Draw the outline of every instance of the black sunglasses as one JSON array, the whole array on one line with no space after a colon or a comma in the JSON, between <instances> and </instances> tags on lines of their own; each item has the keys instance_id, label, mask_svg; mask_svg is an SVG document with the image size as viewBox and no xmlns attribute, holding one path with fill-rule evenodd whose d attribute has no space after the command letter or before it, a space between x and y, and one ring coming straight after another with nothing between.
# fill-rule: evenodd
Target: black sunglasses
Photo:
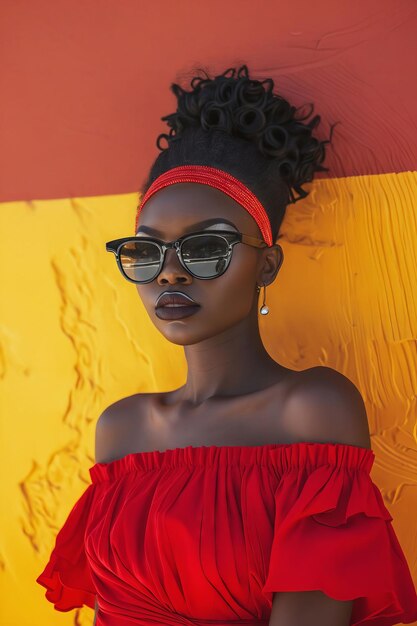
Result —
<instances>
[{"instance_id":1,"label":"black sunglasses","mask_svg":"<svg viewBox=\"0 0 417 626\"><path fill-rule=\"evenodd\" d=\"M131 282L143 284L153 281L159 274L163 266L166 250L174 247L182 266L193 276L200 279L213 279L223 274L229 266L234 245L238 243L242 243L259 248L268 247L264 240L237 232L215 230L215 231L206 230L204 231L185 235L174 241L168 243L155 238L133 236L114 240L106 243L106 250L115 254L118 267L123 276Z\"/></svg>"}]
</instances>

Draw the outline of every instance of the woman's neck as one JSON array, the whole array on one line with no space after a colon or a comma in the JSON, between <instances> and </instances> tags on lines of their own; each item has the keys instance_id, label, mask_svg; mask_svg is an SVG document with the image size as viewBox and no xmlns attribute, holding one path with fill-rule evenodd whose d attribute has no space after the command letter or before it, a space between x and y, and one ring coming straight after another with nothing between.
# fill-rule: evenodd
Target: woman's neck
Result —
<instances>
[{"instance_id":1,"label":"woman's neck","mask_svg":"<svg viewBox=\"0 0 417 626\"><path fill-rule=\"evenodd\" d=\"M198 405L211 398L243 395L267 387L277 381L280 370L286 370L270 357L263 344L260 336L258 322L258 313L255 308L244 320L218 335L209 338L196 344L184 346L188 369L186 384L179 390L181 399L191 404Z\"/></svg>"}]
</instances>

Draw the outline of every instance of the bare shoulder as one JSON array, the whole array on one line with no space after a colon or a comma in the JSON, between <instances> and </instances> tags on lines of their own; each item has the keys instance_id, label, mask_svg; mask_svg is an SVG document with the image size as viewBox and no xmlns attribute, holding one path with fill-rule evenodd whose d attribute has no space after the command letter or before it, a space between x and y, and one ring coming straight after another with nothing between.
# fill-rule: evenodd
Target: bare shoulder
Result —
<instances>
[{"instance_id":1,"label":"bare shoulder","mask_svg":"<svg viewBox=\"0 0 417 626\"><path fill-rule=\"evenodd\" d=\"M367 448L371 447L368 419L364 402L360 392L354 383L341 373L331 368L323 366L316 366L300 372L296 384L292 386L285 403L285 421L286 427L295 441L307 441L349 444Z\"/></svg>"},{"instance_id":2,"label":"bare shoulder","mask_svg":"<svg viewBox=\"0 0 417 626\"><path fill-rule=\"evenodd\" d=\"M124 454L123 449L131 438L132 430L132 422L140 419L141 415L145 414L145 405L154 394L150 393L140 393L120 399L108 406L100 415L96 423L95 438L95 463L108 463Z\"/></svg>"}]
</instances>

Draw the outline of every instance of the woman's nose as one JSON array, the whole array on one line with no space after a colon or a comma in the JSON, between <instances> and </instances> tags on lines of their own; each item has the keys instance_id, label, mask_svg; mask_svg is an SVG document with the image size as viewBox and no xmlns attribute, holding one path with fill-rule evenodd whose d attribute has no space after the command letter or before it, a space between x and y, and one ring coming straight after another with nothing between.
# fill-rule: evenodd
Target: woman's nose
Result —
<instances>
[{"instance_id":1,"label":"woman's nose","mask_svg":"<svg viewBox=\"0 0 417 626\"><path fill-rule=\"evenodd\" d=\"M171 282L175 282L179 280L182 282L190 281L192 277L182 265L178 257L176 250L171 248L171 249L166 250L164 262L157 279L159 283L163 283L166 281Z\"/></svg>"}]
</instances>

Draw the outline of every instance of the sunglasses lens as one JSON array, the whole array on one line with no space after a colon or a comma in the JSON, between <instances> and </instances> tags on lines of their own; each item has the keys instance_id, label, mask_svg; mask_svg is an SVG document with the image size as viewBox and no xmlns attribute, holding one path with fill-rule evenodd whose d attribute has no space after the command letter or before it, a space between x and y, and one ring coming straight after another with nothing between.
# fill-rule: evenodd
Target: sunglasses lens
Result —
<instances>
[{"instance_id":1,"label":"sunglasses lens","mask_svg":"<svg viewBox=\"0 0 417 626\"><path fill-rule=\"evenodd\" d=\"M119 252L120 261L124 271L128 278L137 282L143 282L152 280L157 274L159 269L161 256L160 251L157 245L151 242L130 241L124 244Z\"/></svg>"},{"instance_id":2,"label":"sunglasses lens","mask_svg":"<svg viewBox=\"0 0 417 626\"><path fill-rule=\"evenodd\" d=\"M200 235L191 237L183 242L181 250L184 263L187 268L194 275L201 278L212 278L222 273L227 266L229 255L229 247L227 241L222 237L215 235Z\"/></svg>"},{"instance_id":3,"label":"sunglasses lens","mask_svg":"<svg viewBox=\"0 0 417 626\"><path fill-rule=\"evenodd\" d=\"M184 264L191 274L200 278L214 278L225 270L230 259L228 242L219 235L198 235L189 238L184 241L181 248L181 253ZM159 247L151 241L132 241L124 243L119 252L120 261L124 272L129 279L139 283L153 280L158 275L161 261L161 253Z\"/></svg>"}]
</instances>

